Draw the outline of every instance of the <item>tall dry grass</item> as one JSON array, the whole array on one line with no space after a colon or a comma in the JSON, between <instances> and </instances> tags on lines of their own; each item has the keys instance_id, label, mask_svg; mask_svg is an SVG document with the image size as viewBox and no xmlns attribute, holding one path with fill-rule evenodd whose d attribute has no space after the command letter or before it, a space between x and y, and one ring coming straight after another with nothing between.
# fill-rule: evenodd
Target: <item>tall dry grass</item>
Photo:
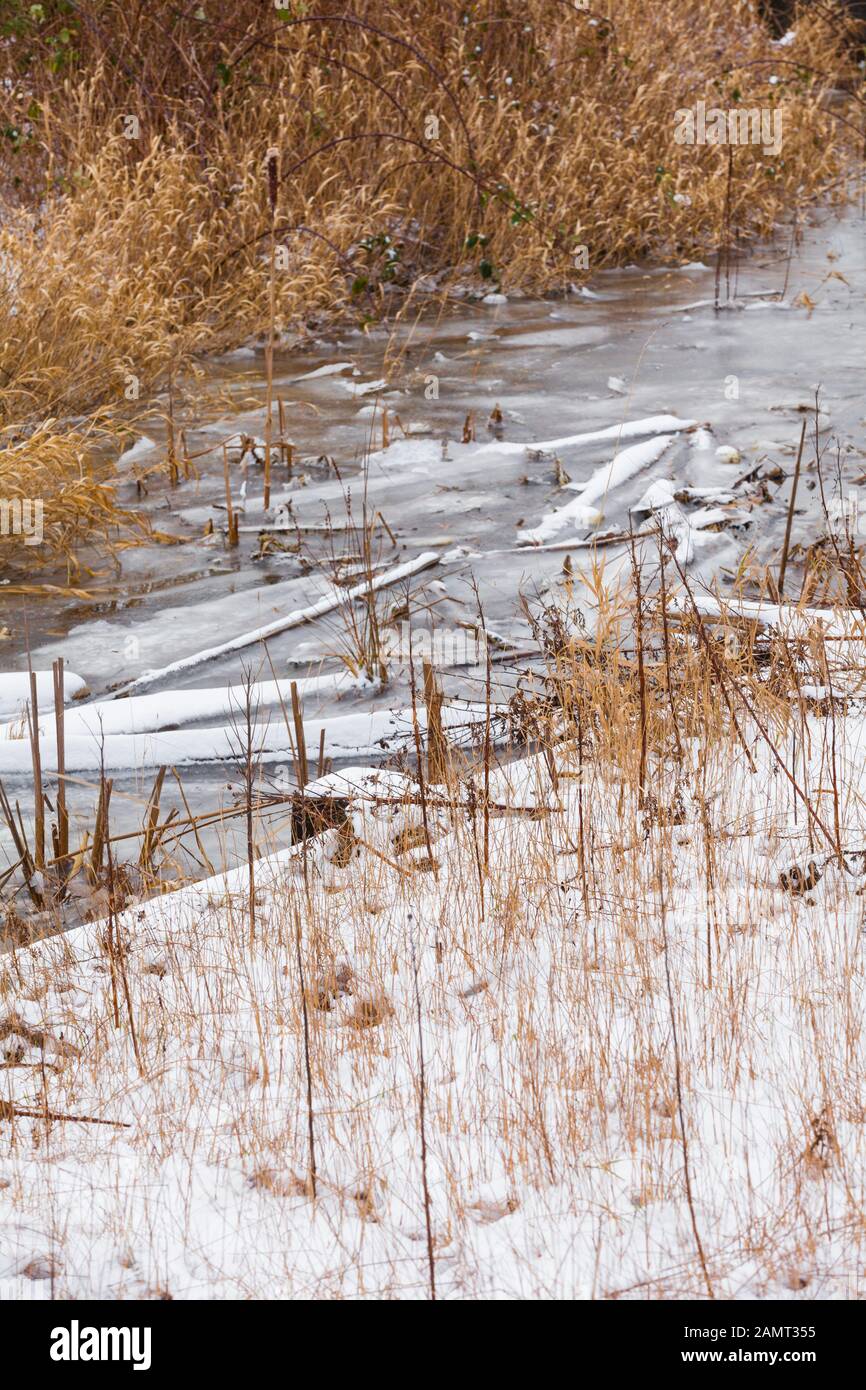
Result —
<instances>
[{"instance_id":1,"label":"tall dry grass","mask_svg":"<svg viewBox=\"0 0 866 1390\"><path fill-rule=\"evenodd\" d=\"M863 138L858 76L839 11L821 4L797 15L795 43L777 50L754 4L674 0L650 7L626 0L607 12L556 0L503 5L486 0L465 13L448 1L290 7L280 11L245 0L225 13L146 0L136 5L83 3L12 6L0 50L0 117L7 148L0 219L0 429L26 430L102 408L117 423L203 354L232 346L269 325L272 306L279 330L347 312L363 325L456 284L536 291L563 288L607 266L645 257L675 261L771 232L780 215L813 199L843 197L845 170ZM769 106L782 112L784 141L779 158L752 146L736 150L730 184L727 149L674 143L675 111L700 99L725 107ZM271 216L264 162L268 149L279 150L281 172L275 218L278 259L273 298L269 285Z\"/></svg>"}]
</instances>

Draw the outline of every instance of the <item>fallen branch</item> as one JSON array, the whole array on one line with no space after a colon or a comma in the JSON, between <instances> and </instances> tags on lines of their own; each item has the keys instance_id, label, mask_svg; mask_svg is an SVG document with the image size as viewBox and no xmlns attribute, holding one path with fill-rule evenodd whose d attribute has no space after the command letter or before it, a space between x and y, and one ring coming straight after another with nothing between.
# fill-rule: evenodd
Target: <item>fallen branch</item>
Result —
<instances>
[{"instance_id":1,"label":"fallen branch","mask_svg":"<svg viewBox=\"0 0 866 1390\"><path fill-rule=\"evenodd\" d=\"M115 1127L131 1127L130 1123L97 1117L73 1115L41 1109L18 1107L7 1101L0 1099L0 1121L15 1118L25 1118L40 1119L61 1122L74 1122L107 1125Z\"/></svg>"},{"instance_id":2,"label":"fallen branch","mask_svg":"<svg viewBox=\"0 0 866 1390\"><path fill-rule=\"evenodd\" d=\"M227 654L267 640L276 635L314 620L333 611L342 605L392 584L439 563L440 556L434 552L424 552L419 556L343 593L327 594L307 608L295 610L272 623L243 634L227 642L180 659L162 668L146 672L112 694L116 699L178 672L190 669Z\"/></svg>"}]
</instances>

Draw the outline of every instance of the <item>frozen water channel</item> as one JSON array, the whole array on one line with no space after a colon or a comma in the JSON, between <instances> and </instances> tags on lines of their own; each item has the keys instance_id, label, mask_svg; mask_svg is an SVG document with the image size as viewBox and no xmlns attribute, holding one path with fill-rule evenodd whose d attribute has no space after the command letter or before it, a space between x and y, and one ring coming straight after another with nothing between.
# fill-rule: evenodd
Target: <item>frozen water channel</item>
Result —
<instances>
[{"instance_id":1,"label":"frozen water channel","mask_svg":"<svg viewBox=\"0 0 866 1390\"><path fill-rule=\"evenodd\" d=\"M482 605L487 628L519 654L533 648L519 598L556 594L567 554L574 574L593 563L592 536L621 532L677 491L684 557L696 586L728 583L750 546L761 563L778 555L804 410L813 434L815 391L820 389L819 437L828 448L827 490L856 486L863 471L866 244L859 210L839 220L826 216L804 230L789 260L789 236L741 261L715 309L715 272L699 264L673 269L631 268L599 275L589 291L553 300L476 304L454 301L444 313L406 318L393 330L353 331L275 356L275 384L295 451L291 477L275 450L270 515L262 510L262 469L250 467L243 499L237 461L231 465L234 503L244 505L238 548L226 548L222 441L264 434L264 354L247 349L208 365L206 383L222 404L181 420L199 475L171 489L163 478L150 478L145 501L138 500L133 473L160 458L167 440L161 419L145 423L145 438L124 461L123 502L146 508L155 526L184 540L177 546L149 544L121 552L119 570L94 581L89 599L3 600L3 670L26 671L25 616L34 667L44 671L60 655L98 701L149 673L321 602L353 568L344 527L366 514L375 521L371 555L382 573L432 552L437 561L410 579L412 621L432 630L446 695L483 700L481 669L460 665L461 639ZM185 793L196 812L216 804L238 778L225 745L204 732L231 722L188 700L165 700L128 754L139 766L113 768L115 831L140 822L143 798L161 761L184 767ZM340 676L348 644L339 608L269 638L270 667L257 643L142 685L144 695L235 686L249 667L258 681ZM337 764L353 757L353 740L369 758L392 710L407 706L408 666L393 662L385 689L326 679L310 686L303 708L313 755L325 720L327 752ZM824 528L816 476L807 467L801 482L792 540L808 543ZM92 817L94 771L82 754L71 799L83 825ZM380 611L392 640L401 630L406 584L381 590ZM30 750L17 763L8 754L0 774L27 806ZM259 526L274 523L276 508L293 523L262 550ZM496 661L494 695L501 700L514 687L514 671ZM626 545L613 543L600 550L612 572L629 559ZM284 741L267 759L269 773L289 763ZM175 733L172 744L146 743L160 730ZM382 410L388 411L388 447L383 449ZM278 705L263 716L284 728ZM462 443L467 415L476 438Z\"/></svg>"}]
</instances>

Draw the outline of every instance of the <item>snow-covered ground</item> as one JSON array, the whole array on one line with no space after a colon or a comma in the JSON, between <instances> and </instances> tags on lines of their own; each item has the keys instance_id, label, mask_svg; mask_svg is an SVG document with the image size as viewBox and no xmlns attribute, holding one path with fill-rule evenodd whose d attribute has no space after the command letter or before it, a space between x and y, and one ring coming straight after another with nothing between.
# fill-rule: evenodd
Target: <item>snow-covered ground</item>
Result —
<instances>
[{"instance_id":1,"label":"snow-covered ground","mask_svg":"<svg viewBox=\"0 0 866 1390\"><path fill-rule=\"evenodd\" d=\"M306 791L349 800L349 825L255 863L255 922L246 867L2 958L0 1025L5 1062L0 1081L0 1297L429 1297L432 1270L438 1297L705 1297L824 1298L863 1296L866 1177L866 1051L863 1040L864 816L864 722L808 718L777 755L743 722L756 771L735 739L687 747L677 784L660 772L647 811L611 763L559 746L554 770L539 756L491 773L489 838L472 792L427 788L427 831L417 785L404 775L349 768ZM780 767L780 757L826 826L834 821L829 787L841 781L842 866ZM114 1121L118 1126L45 1118L45 1113ZM303 999L306 1003L311 1106L308 1110ZM310 1175L310 1129L315 1152L315 1197ZM790 891L795 863L803 892Z\"/></svg>"}]
</instances>

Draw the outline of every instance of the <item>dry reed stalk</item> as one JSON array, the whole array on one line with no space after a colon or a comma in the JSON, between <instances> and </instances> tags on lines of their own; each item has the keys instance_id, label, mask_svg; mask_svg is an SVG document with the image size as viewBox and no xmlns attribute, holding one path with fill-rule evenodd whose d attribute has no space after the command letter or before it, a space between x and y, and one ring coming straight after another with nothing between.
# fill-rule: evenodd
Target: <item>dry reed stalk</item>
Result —
<instances>
[{"instance_id":1,"label":"dry reed stalk","mask_svg":"<svg viewBox=\"0 0 866 1390\"><path fill-rule=\"evenodd\" d=\"M695 602L691 589L686 580L685 574L676 557L674 549L669 544L669 549L674 561L683 587L689 600L699 640L703 646L715 674L719 688L751 770L756 771L753 755L740 727L731 698L727 680L705 631L703 619Z\"/></svg>"},{"instance_id":2,"label":"dry reed stalk","mask_svg":"<svg viewBox=\"0 0 866 1390\"><path fill-rule=\"evenodd\" d=\"M640 712L640 757L638 778L640 805L646 804L646 785L648 730L648 722L646 680L644 664L644 638L643 625L644 621L641 570L637 557L634 540L632 537L631 550L632 576L634 589L635 635L637 654Z\"/></svg>"},{"instance_id":3,"label":"dry reed stalk","mask_svg":"<svg viewBox=\"0 0 866 1390\"><path fill-rule=\"evenodd\" d=\"M423 663L423 681L424 697L427 714L427 778L430 783L446 785L448 778L448 763L447 744L442 721L442 694L437 682L434 669L431 663L425 659Z\"/></svg>"},{"instance_id":4,"label":"dry reed stalk","mask_svg":"<svg viewBox=\"0 0 866 1390\"><path fill-rule=\"evenodd\" d=\"M106 842L108 886L108 921L107 938L112 976L112 985L115 1015L115 1027L119 1027L118 1003L116 989L116 977L120 978L134 1055L140 1078L146 1074L139 1046L126 963L127 953L124 941L118 941L117 898L114 858L111 847L110 825L108 821L108 809L106 804Z\"/></svg>"},{"instance_id":5,"label":"dry reed stalk","mask_svg":"<svg viewBox=\"0 0 866 1390\"><path fill-rule=\"evenodd\" d=\"M658 558L660 589L660 607L664 653L665 685L670 711L679 764L683 764L684 753L675 701L672 677L670 631L668 609L667 576L666 572L667 558L664 547L662 526L658 527Z\"/></svg>"},{"instance_id":6,"label":"dry reed stalk","mask_svg":"<svg viewBox=\"0 0 866 1390\"><path fill-rule=\"evenodd\" d=\"M787 516L784 539L779 571L778 586L779 598L783 600L785 580L793 519L801 466L806 430L806 422L804 418L802 425Z\"/></svg>"},{"instance_id":7,"label":"dry reed stalk","mask_svg":"<svg viewBox=\"0 0 866 1390\"><path fill-rule=\"evenodd\" d=\"M293 446L286 438L286 422L285 403L283 398L279 396L278 401L281 459L287 470L287 479L291 482L293 469Z\"/></svg>"},{"instance_id":8,"label":"dry reed stalk","mask_svg":"<svg viewBox=\"0 0 866 1390\"><path fill-rule=\"evenodd\" d=\"M303 721L298 691L297 682L293 681L290 688L292 709L295 737L295 745L297 752L298 780L300 791L304 790L309 779ZM323 737L320 746L320 757L324 746Z\"/></svg>"},{"instance_id":9,"label":"dry reed stalk","mask_svg":"<svg viewBox=\"0 0 866 1390\"><path fill-rule=\"evenodd\" d=\"M163 766L159 769L151 791L146 812L139 859L139 867L150 875L154 873L153 858L156 828L158 823L161 792L167 769Z\"/></svg>"},{"instance_id":10,"label":"dry reed stalk","mask_svg":"<svg viewBox=\"0 0 866 1390\"><path fill-rule=\"evenodd\" d=\"M40 1119L55 1122L69 1122L106 1125L116 1127L132 1127L129 1123L97 1117L62 1113L42 1108L38 1110L30 1107L23 1107L12 1104L6 1100L0 1099L0 1121L11 1117Z\"/></svg>"},{"instance_id":11,"label":"dry reed stalk","mask_svg":"<svg viewBox=\"0 0 866 1390\"><path fill-rule=\"evenodd\" d=\"M186 430L184 427L180 432L180 453L184 479L189 479L196 471L193 467L188 448Z\"/></svg>"},{"instance_id":12,"label":"dry reed stalk","mask_svg":"<svg viewBox=\"0 0 866 1390\"><path fill-rule=\"evenodd\" d=\"M35 887L32 881L35 871L35 867L26 839L17 802L18 817L17 821L3 784L0 780L0 808L19 858L25 885L31 900L37 908L41 909L43 905L43 894Z\"/></svg>"},{"instance_id":13,"label":"dry reed stalk","mask_svg":"<svg viewBox=\"0 0 866 1390\"><path fill-rule=\"evenodd\" d=\"M245 816L248 875L248 897L249 949L254 948L256 929L256 890L255 869L256 849L254 831L254 794L255 772L254 726L252 688L254 683L252 669L245 666L242 672L242 681L244 696L242 713L243 723L240 733L240 752L245 795L244 812Z\"/></svg>"},{"instance_id":14,"label":"dry reed stalk","mask_svg":"<svg viewBox=\"0 0 866 1390\"><path fill-rule=\"evenodd\" d=\"M680 1140L683 1156L683 1168L686 1196L693 1236L708 1297L714 1301L715 1295L704 1248L699 1231L694 1201L682 1085L682 1066L676 1018L676 1008L671 980L667 928L666 907L663 894L660 904L660 919L663 943L663 955L674 1063L674 1075L677 1110L679 1120Z\"/></svg>"},{"instance_id":15,"label":"dry reed stalk","mask_svg":"<svg viewBox=\"0 0 866 1390\"><path fill-rule=\"evenodd\" d=\"M57 820L57 834L54 846L55 858L59 860L58 875L62 883L68 865L69 843L69 823L66 799L65 746L65 702L64 679L64 659L60 656L53 664L54 715L55 721L57 776L58 785L56 798Z\"/></svg>"},{"instance_id":16,"label":"dry reed stalk","mask_svg":"<svg viewBox=\"0 0 866 1390\"><path fill-rule=\"evenodd\" d=\"M173 370L169 366L168 379L168 387L167 444L167 458L169 469L170 486L173 488L177 486L178 480L177 454L175 439L174 408L174 389Z\"/></svg>"},{"instance_id":17,"label":"dry reed stalk","mask_svg":"<svg viewBox=\"0 0 866 1390\"><path fill-rule=\"evenodd\" d=\"M279 150L271 148L266 155L267 195L270 217L269 265L268 286L268 331L266 351L266 405L264 479L264 511L270 508L271 469L271 446L273 426L273 364L275 333L275 306L276 240Z\"/></svg>"},{"instance_id":18,"label":"dry reed stalk","mask_svg":"<svg viewBox=\"0 0 866 1390\"><path fill-rule=\"evenodd\" d=\"M436 1301L436 1275L432 1219L432 1211L428 1175L426 1109L427 1104L425 1055L424 1051L423 1024L418 969L417 949L413 916L410 911L408 919L418 1038L419 1067L418 1072L418 1121L421 1150L422 1191L424 1210L430 1301Z\"/></svg>"},{"instance_id":19,"label":"dry reed stalk","mask_svg":"<svg viewBox=\"0 0 866 1390\"><path fill-rule=\"evenodd\" d=\"M234 512L232 500L227 447L224 442L222 447L223 455L223 470L227 517L227 542L230 547L236 547L239 541L237 520Z\"/></svg>"},{"instance_id":20,"label":"dry reed stalk","mask_svg":"<svg viewBox=\"0 0 866 1390\"><path fill-rule=\"evenodd\" d=\"M36 678L31 666L29 673L30 691L30 701L28 707L28 715L34 788L34 805L35 867L41 872L45 867L45 813L42 777L38 702Z\"/></svg>"},{"instance_id":21,"label":"dry reed stalk","mask_svg":"<svg viewBox=\"0 0 866 1390\"><path fill-rule=\"evenodd\" d=\"M102 874L104 853L108 832L109 809L112 787L112 779L106 779L101 769L100 775L99 790L89 865L89 873L92 883L97 884Z\"/></svg>"},{"instance_id":22,"label":"dry reed stalk","mask_svg":"<svg viewBox=\"0 0 866 1390\"><path fill-rule=\"evenodd\" d=\"M490 857L490 779L492 756L492 729L491 720L492 698L492 667L490 647L481 599L476 578L473 574L472 585L478 616L477 633L481 634L484 641L485 663L485 712L483 758L483 847L484 879L489 875ZM482 914L484 909L484 884L482 879L481 895L482 903ZM555 788L555 763L551 757L552 775Z\"/></svg>"},{"instance_id":23,"label":"dry reed stalk","mask_svg":"<svg viewBox=\"0 0 866 1390\"><path fill-rule=\"evenodd\" d=\"M376 515L386 532L393 546L396 548L398 543L394 534L383 514L379 511Z\"/></svg>"},{"instance_id":24,"label":"dry reed stalk","mask_svg":"<svg viewBox=\"0 0 866 1390\"><path fill-rule=\"evenodd\" d=\"M310 1195L315 1202L317 1195L317 1174L313 1098L313 1087L310 1051L310 1034L306 984L302 951L301 917L296 908L295 915L295 943L303 1026L304 1060L307 1118L308 1158L308 1182Z\"/></svg>"},{"instance_id":25,"label":"dry reed stalk","mask_svg":"<svg viewBox=\"0 0 866 1390\"><path fill-rule=\"evenodd\" d=\"M187 817L187 823L193 832L197 847L203 863L211 877L215 876L216 871L203 845L199 832L199 820L192 814L181 779L176 767L173 766L171 770L177 784ZM222 814L217 818L222 821Z\"/></svg>"},{"instance_id":26,"label":"dry reed stalk","mask_svg":"<svg viewBox=\"0 0 866 1390\"><path fill-rule=\"evenodd\" d=\"M428 813L427 782L424 767L423 746L418 719L416 681L412 645L411 640L408 647L412 722L417 774L419 785L423 829L428 861L433 867L434 875L438 877L438 868L433 857ZM409 611L409 599L407 591L406 602L407 614Z\"/></svg>"},{"instance_id":27,"label":"dry reed stalk","mask_svg":"<svg viewBox=\"0 0 866 1390\"><path fill-rule=\"evenodd\" d=\"M791 774L785 762L780 756L767 726L754 701L750 699L743 688L730 682L721 668L704 631L702 618L695 604L693 595L682 569L674 556L681 582L690 602L695 619L699 638L704 645L726 706L752 771L756 771L754 760L750 749L744 737L732 703L732 694L742 705L755 724L771 756L802 802L810 820L820 830L826 841L841 856L842 848L819 814L815 810L805 792Z\"/></svg>"}]
</instances>

